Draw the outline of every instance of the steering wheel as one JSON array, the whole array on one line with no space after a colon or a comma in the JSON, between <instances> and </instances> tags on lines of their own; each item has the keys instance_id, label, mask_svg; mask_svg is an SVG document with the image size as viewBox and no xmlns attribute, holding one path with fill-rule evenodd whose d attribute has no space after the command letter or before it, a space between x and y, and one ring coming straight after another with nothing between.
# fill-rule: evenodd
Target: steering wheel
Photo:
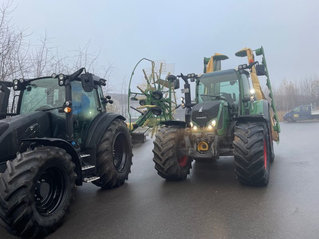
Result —
<instances>
[{"instance_id":1,"label":"steering wheel","mask_svg":"<svg viewBox=\"0 0 319 239\"><path fill-rule=\"evenodd\" d=\"M223 95L227 102L228 102L232 104L234 103L234 99L232 98L231 94L223 92L220 94Z\"/></svg>"}]
</instances>

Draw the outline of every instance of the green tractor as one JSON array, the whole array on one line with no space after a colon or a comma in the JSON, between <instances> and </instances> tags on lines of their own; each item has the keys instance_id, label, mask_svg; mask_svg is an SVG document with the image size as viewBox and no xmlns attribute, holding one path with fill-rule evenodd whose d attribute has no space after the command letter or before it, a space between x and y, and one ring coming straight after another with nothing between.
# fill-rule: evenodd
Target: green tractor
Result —
<instances>
[{"instance_id":1,"label":"green tractor","mask_svg":"<svg viewBox=\"0 0 319 239\"><path fill-rule=\"evenodd\" d=\"M205 73L199 76L195 74L168 76L172 80L180 78L185 82L184 87L185 98L181 100L185 108L185 121L166 121L157 134L154 143L154 156L155 168L160 176L168 180L184 180L190 172L192 160L201 161L217 160L221 156L234 156L236 176L241 184L259 186L266 186L269 180L270 164L274 159L274 153L273 140L279 141L278 134L280 130L272 94L263 48L255 50L256 55L263 55L263 64L259 64L251 55L245 53L251 53L250 49L245 49L236 55L243 56L250 56L248 64L239 65L237 69L221 70ZM257 75L266 75L270 99L266 100L261 92ZM191 100L190 81L196 83L195 101Z\"/></svg>"},{"instance_id":2,"label":"green tractor","mask_svg":"<svg viewBox=\"0 0 319 239\"><path fill-rule=\"evenodd\" d=\"M106 189L117 187L123 184L128 177L132 162L132 148L130 134L124 122L125 118L120 115L106 112L106 105L112 102L111 98L103 96L102 86L105 86L105 80L85 71L82 67L81 69L70 75L62 74L33 79L22 79L11 82L0 82L0 217L4 225L10 233L25 238L41 238L52 232L61 224L74 196L76 186L91 182L97 186ZM11 100L12 105L11 112L7 113L8 105ZM14 90L15 95L10 97L10 89Z\"/></svg>"}]
</instances>

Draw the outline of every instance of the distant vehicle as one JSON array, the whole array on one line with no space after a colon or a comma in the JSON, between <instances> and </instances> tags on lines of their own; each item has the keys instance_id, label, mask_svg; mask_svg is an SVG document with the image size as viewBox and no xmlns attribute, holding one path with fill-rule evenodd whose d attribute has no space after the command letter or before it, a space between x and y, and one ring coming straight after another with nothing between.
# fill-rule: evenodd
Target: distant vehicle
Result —
<instances>
[{"instance_id":1,"label":"distant vehicle","mask_svg":"<svg viewBox=\"0 0 319 239\"><path fill-rule=\"evenodd\" d=\"M312 106L310 105L301 105L286 113L283 118L286 121L290 122L294 122L302 120L308 120L319 119L319 110L313 111Z\"/></svg>"}]
</instances>

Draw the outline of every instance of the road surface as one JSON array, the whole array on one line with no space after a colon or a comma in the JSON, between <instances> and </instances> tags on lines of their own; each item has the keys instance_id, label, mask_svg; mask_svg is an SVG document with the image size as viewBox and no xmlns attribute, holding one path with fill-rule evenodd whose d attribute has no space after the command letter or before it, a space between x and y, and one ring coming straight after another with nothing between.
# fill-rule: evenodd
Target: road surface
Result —
<instances>
[{"instance_id":1,"label":"road surface","mask_svg":"<svg viewBox=\"0 0 319 239\"><path fill-rule=\"evenodd\" d=\"M233 171L233 161L232 157L221 158L217 163L193 163L191 174L185 182L167 182L156 174L152 160L152 140L148 140L145 144L134 149L134 163L129 180L125 185L117 189L107 191L103 191L90 184L78 188L76 201L72 206L64 225L48 238L87 238L92 239L117 238L121 239L130 238L140 239L145 238L244 238L319 238L319 138L319 122L298 123L282 124L281 143L275 146L276 158L272 166L270 182L267 188L257 188L242 186L236 181ZM1 227L0 234L1 239L14 238L5 232Z\"/></svg>"}]
</instances>

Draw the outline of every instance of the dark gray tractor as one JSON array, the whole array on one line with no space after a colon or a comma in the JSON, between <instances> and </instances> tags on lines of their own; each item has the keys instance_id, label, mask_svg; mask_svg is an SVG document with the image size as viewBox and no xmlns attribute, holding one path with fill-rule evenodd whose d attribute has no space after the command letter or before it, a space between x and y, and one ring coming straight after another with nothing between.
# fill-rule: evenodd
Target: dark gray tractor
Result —
<instances>
[{"instance_id":1,"label":"dark gray tractor","mask_svg":"<svg viewBox=\"0 0 319 239\"><path fill-rule=\"evenodd\" d=\"M0 217L4 225L10 233L25 238L43 237L52 232L61 224L74 196L75 188L85 182L91 182L97 186L106 189L117 187L123 184L128 177L132 162L132 148L130 134L124 122L125 118L120 115L106 112L106 105L112 102L111 98L103 96L102 88L106 81L86 71L82 68L71 75L62 74L32 79L22 79L11 82L0 82ZM13 89L14 95L10 97L10 89ZM8 104L13 104L9 113Z\"/></svg>"}]
</instances>

